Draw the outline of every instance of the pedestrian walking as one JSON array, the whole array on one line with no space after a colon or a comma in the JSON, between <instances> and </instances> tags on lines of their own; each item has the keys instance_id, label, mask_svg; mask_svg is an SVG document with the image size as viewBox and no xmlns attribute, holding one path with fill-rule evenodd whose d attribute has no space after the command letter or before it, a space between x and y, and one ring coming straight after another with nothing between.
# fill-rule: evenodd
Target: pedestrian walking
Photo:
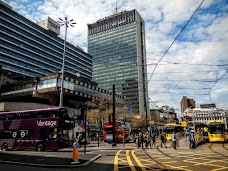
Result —
<instances>
[{"instance_id":1,"label":"pedestrian walking","mask_svg":"<svg viewBox=\"0 0 228 171\"><path fill-rule=\"evenodd\" d=\"M167 148L166 143L166 138L164 132L162 132L160 136L161 143L161 147L162 149L162 144L164 144L165 148Z\"/></svg>"},{"instance_id":2,"label":"pedestrian walking","mask_svg":"<svg viewBox=\"0 0 228 171\"><path fill-rule=\"evenodd\" d=\"M156 146L156 137L155 133L152 133L152 138L151 136L152 140L152 147L154 145L155 148Z\"/></svg>"},{"instance_id":3,"label":"pedestrian walking","mask_svg":"<svg viewBox=\"0 0 228 171\"><path fill-rule=\"evenodd\" d=\"M150 137L148 132L146 132L145 139L146 146L145 146L147 150L148 148L149 143L151 148L151 142Z\"/></svg>"},{"instance_id":4,"label":"pedestrian walking","mask_svg":"<svg viewBox=\"0 0 228 171\"><path fill-rule=\"evenodd\" d=\"M192 129L189 135L189 142L190 140L189 148L194 148L194 131Z\"/></svg>"},{"instance_id":5,"label":"pedestrian walking","mask_svg":"<svg viewBox=\"0 0 228 171\"><path fill-rule=\"evenodd\" d=\"M81 148L81 146L82 134L80 132L77 137L78 148Z\"/></svg>"},{"instance_id":6,"label":"pedestrian walking","mask_svg":"<svg viewBox=\"0 0 228 171\"><path fill-rule=\"evenodd\" d=\"M142 134L140 132L138 138L137 136L137 140L138 148L142 145L141 144Z\"/></svg>"},{"instance_id":7,"label":"pedestrian walking","mask_svg":"<svg viewBox=\"0 0 228 171\"><path fill-rule=\"evenodd\" d=\"M144 134L141 134L141 145L143 150L144 148L143 144L145 140Z\"/></svg>"},{"instance_id":8,"label":"pedestrian walking","mask_svg":"<svg viewBox=\"0 0 228 171\"><path fill-rule=\"evenodd\" d=\"M177 140L176 136L175 131L173 131L172 138L173 146L175 150L176 148Z\"/></svg>"}]
</instances>

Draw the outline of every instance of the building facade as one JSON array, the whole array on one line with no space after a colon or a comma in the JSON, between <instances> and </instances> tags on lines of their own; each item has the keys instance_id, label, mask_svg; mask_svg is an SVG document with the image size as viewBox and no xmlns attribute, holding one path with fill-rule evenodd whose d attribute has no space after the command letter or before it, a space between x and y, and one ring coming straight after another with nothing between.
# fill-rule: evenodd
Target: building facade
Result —
<instances>
[{"instance_id":1,"label":"building facade","mask_svg":"<svg viewBox=\"0 0 228 171\"><path fill-rule=\"evenodd\" d=\"M195 108L195 101L192 99L190 99L185 96L182 97L184 98L182 98L180 103L181 109L181 113L183 113L186 109L190 108L192 108L190 109Z\"/></svg>"},{"instance_id":2,"label":"building facade","mask_svg":"<svg viewBox=\"0 0 228 171\"><path fill-rule=\"evenodd\" d=\"M50 30L45 29L40 26L43 22L36 24L29 20L12 10L9 6L5 5L1 0L0 3L0 14L1 18L0 27L0 37L1 41L0 48L0 63L3 71L1 74L1 83L4 84L11 81L10 75L7 73L22 75L26 77L32 78L49 75L55 73L61 72L63 56L64 40L60 38L55 34L51 33ZM81 77L82 77L88 80L92 80L92 56L86 53L82 50L69 43L66 43L65 66L65 70L66 76L69 75L75 77L75 73L80 73ZM52 27L56 29L58 34L60 27L58 23L48 18L48 24Z\"/></svg>"},{"instance_id":3,"label":"building facade","mask_svg":"<svg viewBox=\"0 0 228 171\"><path fill-rule=\"evenodd\" d=\"M184 113L184 117L189 119L191 121L192 125L203 124L207 124L208 121L213 120L222 120L224 122L226 130L228 127L228 112L222 109L216 108L195 108L193 109L186 109Z\"/></svg>"},{"instance_id":4,"label":"building facade","mask_svg":"<svg viewBox=\"0 0 228 171\"><path fill-rule=\"evenodd\" d=\"M45 104L54 106L58 106L59 102L59 96L61 84L61 72L63 60L64 40L58 37L60 27L58 23L48 17L48 19L42 21L37 24L29 20L12 10L10 6L1 1L0 2L0 76L0 102L18 102L17 105L23 102L28 103L26 108L32 107L29 103L40 104ZM103 98L109 101L112 101L113 95L111 92L97 87L97 83L92 81L92 56L85 52L80 48L66 42L65 65L65 69L63 89L64 102L63 105L68 107L77 108L93 98ZM116 95L116 102L117 104L122 102L121 96ZM76 74L80 72L80 77ZM7 108L6 110L11 110Z\"/></svg>"},{"instance_id":5,"label":"building facade","mask_svg":"<svg viewBox=\"0 0 228 171\"><path fill-rule=\"evenodd\" d=\"M135 9L130 11L124 11L101 19L92 24L88 24L88 52L93 58L93 80L98 83L98 86L111 92L114 84L116 88L116 93L122 96L126 101L129 108L134 112L138 112L141 114L148 114L148 94L147 79L146 56L145 33L145 24L139 13Z\"/></svg>"}]
</instances>

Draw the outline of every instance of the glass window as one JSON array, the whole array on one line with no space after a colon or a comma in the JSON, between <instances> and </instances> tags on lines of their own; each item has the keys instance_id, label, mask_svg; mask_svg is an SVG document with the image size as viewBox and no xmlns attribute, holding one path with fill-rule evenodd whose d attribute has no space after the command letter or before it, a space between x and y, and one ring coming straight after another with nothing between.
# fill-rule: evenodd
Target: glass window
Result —
<instances>
[{"instance_id":1,"label":"glass window","mask_svg":"<svg viewBox=\"0 0 228 171\"><path fill-rule=\"evenodd\" d=\"M57 138L58 132L58 128L56 128L50 127L49 130L49 136L47 136L51 139L53 139Z\"/></svg>"}]
</instances>

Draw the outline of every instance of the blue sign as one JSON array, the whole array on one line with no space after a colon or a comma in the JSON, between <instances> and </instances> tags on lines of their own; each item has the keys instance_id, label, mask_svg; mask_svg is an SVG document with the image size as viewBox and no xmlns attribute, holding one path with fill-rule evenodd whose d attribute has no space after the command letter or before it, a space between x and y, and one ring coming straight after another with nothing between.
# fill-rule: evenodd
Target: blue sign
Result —
<instances>
[{"instance_id":1,"label":"blue sign","mask_svg":"<svg viewBox=\"0 0 228 171\"><path fill-rule=\"evenodd\" d=\"M124 125L125 123L125 121L123 120L121 120L121 125Z\"/></svg>"},{"instance_id":2,"label":"blue sign","mask_svg":"<svg viewBox=\"0 0 228 171\"><path fill-rule=\"evenodd\" d=\"M131 106L128 106L128 114L129 116L132 112L132 110Z\"/></svg>"}]
</instances>

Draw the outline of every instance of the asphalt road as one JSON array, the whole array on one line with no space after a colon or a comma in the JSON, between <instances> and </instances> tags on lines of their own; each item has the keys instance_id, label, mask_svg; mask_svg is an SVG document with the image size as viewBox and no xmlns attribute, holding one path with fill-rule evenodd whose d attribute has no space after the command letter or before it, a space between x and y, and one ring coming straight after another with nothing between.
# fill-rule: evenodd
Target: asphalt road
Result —
<instances>
[{"instance_id":1,"label":"asphalt road","mask_svg":"<svg viewBox=\"0 0 228 171\"><path fill-rule=\"evenodd\" d=\"M225 144L221 143L210 143L204 144L194 149L188 148L189 142L185 140L181 140L176 150L171 147L171 142L167 143L168 148L158 148L146 149L145 151L141 148L134 148L134 144L127 144L126 146L133 148L121 148L121 144L118 144L119 148L113 148L105 149L105 146L109 148L110 144L104 144L103 149L95 147L94 149L87 152L89 154L100 154L103 156L96 160L92 163L84 167L64 168L49 168L28 166L24 166L12 164L0 164L0 170L5 171L15 170L16 171L36 171L40 170L59 171L73 170L88 171L140 171L155 170L163 170L170 169L168 170L204 171L217 170L224 171L228 171L228 143ZM19 153L30 155L37 154L50 156L57 155L71 155L71 152L54 152L50 153L46 152L39 153L30 151L19 151ZM16 151L10 153L18 153ZM159 142L155 145L158 146Z\"/></svg>"}]
</instances>

